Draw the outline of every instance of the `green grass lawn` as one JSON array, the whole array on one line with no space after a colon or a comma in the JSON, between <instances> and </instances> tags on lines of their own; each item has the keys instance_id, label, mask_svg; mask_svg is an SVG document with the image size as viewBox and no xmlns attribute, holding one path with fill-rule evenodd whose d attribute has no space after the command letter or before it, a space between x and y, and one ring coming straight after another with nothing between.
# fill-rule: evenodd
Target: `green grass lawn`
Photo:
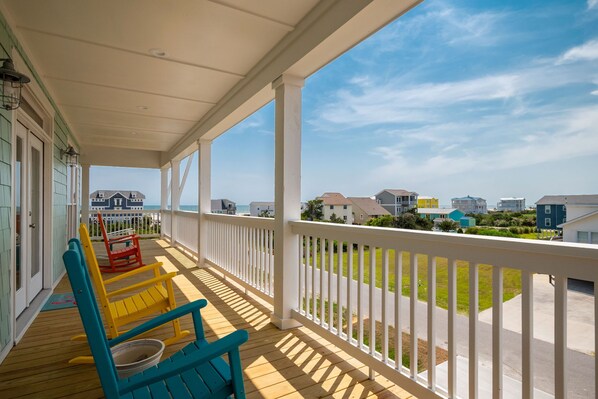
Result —
<instances>
[{"instance_id":1,"label":"green grass lawn","mask_svg":"<svg viewBox=\"0 0 598 399\"><path fill-rule=\"evenodd\" d=\"M469 267L467 262L457 261L457 312L468 315L469 299ZM443 258L437 258L436 269L436 305L447 310L448 304L448 273L447 260ZM492 307L492 267L488 265L479 265L479 311ZM519 270L504 269L503 280L503 297L505 301L512 298L521 292L521 275ZM427 301L428 279L428 273L427 262L433 261L426 255L417 255L418 267L418 299ZM403 295L410 295L410 257L408 253L403 253L403 268L402 291ZM394 293L395 287L395 255L394 250L389 250L389 290ZM376 249L376 286L382 288L382 249ZM364 283L369 283L369 264L370 252L367 248L364 252ZM353 249L353 278L357 281L358 273L358 251ZM347 277L347 263L348 255L345 251L343 255L343 276ZM334 252L333 261L333 269L336 274L338 262L338 255ZM328 254L326 254L325 267L328 271ZM317 257L318 269L320 264L320 255L318 252Z\"/></svg>"},{"instance_id":2,"label":"green grass lawn","mask_svg":"<svg viewBox=\"0 0 598 399\"><path fill-rule=\"evenodd\" d=\"M518 238L527 239L537 240L538 238L538 233L534 232L533 233L521 234L518 235Z\"/></svg>"}]
</instances>

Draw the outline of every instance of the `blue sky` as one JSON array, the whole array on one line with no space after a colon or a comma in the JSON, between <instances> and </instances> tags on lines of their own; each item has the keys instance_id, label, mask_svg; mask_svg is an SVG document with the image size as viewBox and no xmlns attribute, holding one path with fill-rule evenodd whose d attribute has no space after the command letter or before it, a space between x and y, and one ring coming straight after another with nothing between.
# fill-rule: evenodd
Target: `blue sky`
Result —
<instances>
[{"instance_id":1,"label":"blue sky","mask_svg":"<svg viewBox=\"0 0 598 399\"><path fill-rule=\"evenodd\" d=\"M523 196L530 205L546 194L598 194L598 0L572 1L440 1L428 0L307 79L303 92L302 197L305 201L328 191L338 191L347 196L371 196L385 188L402 188L441 198L439 203L449 205L451 197L468 195L481 196L494 205L500 197ZM228 198L239 203L274 200L274 107L271 103L214 141L212 148L212 198ZM128 188L146 193L148 204L159 204L159 170L119 170L94 167L91 176L91 189ZM182 198L182 204L196 204L197 167L193 164Z\"/></svg>"}]
</instances>

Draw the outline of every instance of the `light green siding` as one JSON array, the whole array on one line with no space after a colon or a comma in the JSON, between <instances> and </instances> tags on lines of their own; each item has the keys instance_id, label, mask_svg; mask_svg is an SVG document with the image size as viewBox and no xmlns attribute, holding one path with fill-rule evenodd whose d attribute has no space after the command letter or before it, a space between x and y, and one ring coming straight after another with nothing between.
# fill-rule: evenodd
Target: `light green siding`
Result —
<instances>
[{"instance_id":1,"label":"light green siding","mask_svg":"<svg viewBox=\"0 0 598 399\"><path fill-rule=\"evenodd\" d=\"M66 148L67 144L67 132L63 124L56 121L54 128L53 165L53 264L53 281L56 281L64 270L64 266L62 260L62 255L66 248L67 240L66 234L67 212L67 172L65 163L60 157L60 150Z\"/></svg>"},{"instance_id":2,"label":"light green siding","mask_svg":"<svg viewBox=\"0 0 598 399\"><path fill-rule=\"evenodd\" d=\"M0 59L12 54L12 48L16 48L29 67L32 72L31 80L36 80L54 108L56 113L54 124L54 131L53 144L45 155L53 160L52 176L46 178L43 184L52 184L52 199L53 203L52 216L52 244L53 256L52 275L54 282L64 270L61 257L66 245L66 209L67 193L66 166L60 158L60 149L65 148L68 138L72 136L53 100L49 95L39 76L32 66L29 58L7 24L4 16L0 14ZM10 306L12 294L10 290L12 263L12 257L11 227L14 216L11 212L11 197L12 133L11 126L13 114L0 109L0 280L0 352L10 343L12 334L10 330L14 316L11 313Z\"/></svg>"},{"instance_id":3,"label":"light green siding","mask_svg":"<svg viewBox=\"0 0 598 399\"><path fill-rule=\"evenodd\" d=\"M0 352L12 341L12 331L11 331L13 315L11 309L11 276L12 262L11 220L12 216L11 207L11 189L12 181L11 158L12 154L11 147L12 132L11 127L10 114L2 109L0 112ZM8 53L5 49L10 48L8 41L8 35L5 29L0 25L0 55L4 58Z\"/></svg>"},{"instance_id":4,"label":"light green siding","mask_svg":"<svg viewBox=\"0 0 598 399\"><path fill-rule=\"evenodd\" d=\"M11 125L4 115L0 115L0 351L11 341L11 310L10 306L11 302L10 286L11 278L11 255L12 251L11 244L11 226L10 222L11 218Z\"/></svg>"}]
</instances>

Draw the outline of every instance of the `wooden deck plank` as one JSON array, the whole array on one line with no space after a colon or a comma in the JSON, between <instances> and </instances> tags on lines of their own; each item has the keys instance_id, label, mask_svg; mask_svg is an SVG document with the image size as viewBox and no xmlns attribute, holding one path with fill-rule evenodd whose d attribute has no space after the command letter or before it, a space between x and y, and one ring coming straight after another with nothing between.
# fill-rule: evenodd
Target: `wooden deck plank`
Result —
<instances>
[{"instance_id":1,"label":"wooden deck plank","mask_svg":"<svg viewBox=\"0 0 598 399\"><path fill-rule=\"evenodd\" d=\"M385 378L379 377L374 381L369 380L367 368L330 343L306 328L282 331L270 324L270 308L224 282L218 274L208 269L196 269L194 260L160 240L142 240L143 259L147 262L164 261L163 270L177 270L179 274L173 281L178 305L200 298L206 298L210 304L202 312L207 340L214 340L238 329L247 329L250 340L240 348L247 395L252 398L303 397L354 397L413 398L411 395ZM103 395L94 365L71 365L66 362L74 356L90 354L86 341L70 341L72 336L83 332L77 309L71 308L40 313L21 341L0 366L0 397L4 399L29 397L44 398L101 398ZM165 352L167 356L180 349L195 337L193 333L182 341L168 347ZM171 334L171 325L165 325L145 335L160 338ZM56 286L56 292L70 292L70 286L66 277ZM193 331L192 317L184 317L181 321L182 328ZM132 280L111 284L111 290L128 285ZM136 277L134 282L154 276L149 274ZM98 247L98 253L103 253L103 249Z\"/></svg>"}]
</instances>

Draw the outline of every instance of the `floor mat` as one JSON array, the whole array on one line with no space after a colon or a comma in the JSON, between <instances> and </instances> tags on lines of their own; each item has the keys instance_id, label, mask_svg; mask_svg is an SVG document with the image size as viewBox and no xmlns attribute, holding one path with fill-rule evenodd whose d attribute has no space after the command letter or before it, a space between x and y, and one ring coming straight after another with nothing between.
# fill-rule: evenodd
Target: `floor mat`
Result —
<instances>
[{"instance_id":1,"label":"floor mat","mask_svg":"<svg viewBox=\"0 0 598 399\"><path fill-rule=\"evenodd\" d=\"M52 294L46 303L40 311L46 311L62 309L74 307L76 306L76 302L73 293L63 293L59 294Z\"/></svg>"}]
</instances>

